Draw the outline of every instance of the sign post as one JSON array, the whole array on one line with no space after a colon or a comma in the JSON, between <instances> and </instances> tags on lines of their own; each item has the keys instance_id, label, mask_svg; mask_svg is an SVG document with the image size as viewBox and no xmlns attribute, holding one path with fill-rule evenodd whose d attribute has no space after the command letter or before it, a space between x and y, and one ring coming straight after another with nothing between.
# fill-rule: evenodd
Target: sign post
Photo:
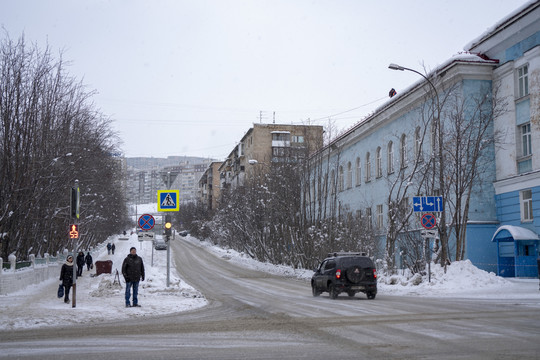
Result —
<instances>
[{"instance_id":1,"label":"sign post","mask_svg":"<svg viewBox=\"0 0 540 360\"><path fill-rule=\"evenodd\" d=\"M157 194L158 200L158 211L179 211L179 190L158 190ZM166 215L164 225L164 232L166 236L167 248L167 287L171 286L170 285L170 240L170 236L172 232L172 224L170 215ZM168 188L170 185L168 183Z\"/></svg>"},{"instance_id":2,"label":"sign post","mask_svg":"<svg viewBox=\"0 0 540 360\"><path fill-rule=\"evenodd\" d=\"M80 235L78 224L79 219L80 201L80 193L79 184L78 180L75 180L74 185L71 189L71 217L74 218L74 224L70 226L70 239L74 241L73 246L73 277L72 308L76 308L76 289L77 269L76 258L78 250L78 242Z\"/></svg>"},{"instance_id":3,"label":"sign post","mask_svg":"<svg viewBox=\"0 0 540 360\"><path fill-rule=\"evenodd\" d=\"M431 272L430 239L436 238L437 232L436 230L432 230L437 226L437 217L432 213L438 213L443 212L444 208L443 196L415 196L413 199L413 212L422 213L420 220L422 225L426 230L422 231L421 235L424 240L426 266L428 270L428 281L431 282Z\"/></svg>"}]
</instances>

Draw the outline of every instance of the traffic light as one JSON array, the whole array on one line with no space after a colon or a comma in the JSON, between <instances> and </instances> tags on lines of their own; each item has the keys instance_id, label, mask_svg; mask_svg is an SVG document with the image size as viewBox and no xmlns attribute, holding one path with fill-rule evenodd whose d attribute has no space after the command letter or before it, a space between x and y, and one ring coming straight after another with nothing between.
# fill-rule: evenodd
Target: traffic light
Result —
<instances>
[{"instance_id":1,"label":"traffic light","mask_svg":"<svg viewBox=\"0 0 540 360\"><path fill-rule=\"evenodd\" d=\"M71 190L70 214L72 218L79 218L80 195L79 188L72 187Z\"/></svg>"},{"instance_id":2,"label":"traffic light","mask_svg":"<svg viewBox=\"0 0 540 360\"><path fill-rule=\"evenodd\" d=\"M165 231L165 236L166 234L167 238L172 235L172 228L171 217L170 215L166 215L165 218L165 223L164 227Z\"/></svg>"}]
</instances>

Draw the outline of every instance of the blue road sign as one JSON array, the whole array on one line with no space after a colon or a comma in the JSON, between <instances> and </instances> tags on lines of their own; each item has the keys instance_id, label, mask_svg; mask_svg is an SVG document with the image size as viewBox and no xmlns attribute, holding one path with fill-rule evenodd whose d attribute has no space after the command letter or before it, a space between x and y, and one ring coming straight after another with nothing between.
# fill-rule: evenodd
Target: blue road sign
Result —
<instances>
[{"instance_id":1,"label":"blue road sign","mask_svg":"<svg viewBox=\"0 0 540 360\"><path fill-rule=\"evenodd\" d=\"M442 212L444 208L443 196L424 196L422 197L413 197L413 212Z\"/></svg>"},{"instance_id":2,"label":"blue road sign","mask_svg":"<svg viewBox=\"0 0 540 360\"><path fill-rule=\"evenodd\" d=\"M158 211L179 211L179 190L158 190Z\"/></svg>"},{"instance_id":3,"label":"blue road sign","mask_svg":"<svg viewBox=\"0 0 540 360\"><path fill-rule=\"evenodd\" d=\"M155 220L153 216L148 214L143 214L138 220L138 224L141 229L146 231L150 230L154 227L155 223Z\"/></svg>"}]
</instances>

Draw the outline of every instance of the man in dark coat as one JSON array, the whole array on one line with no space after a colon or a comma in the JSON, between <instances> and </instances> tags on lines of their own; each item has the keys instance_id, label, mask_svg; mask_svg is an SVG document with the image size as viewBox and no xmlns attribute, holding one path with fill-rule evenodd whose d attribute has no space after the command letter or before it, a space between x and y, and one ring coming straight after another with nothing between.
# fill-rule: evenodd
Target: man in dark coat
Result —
<instances>
[{"instance_id":1,"label":"man in dark coat","mask_svg":"<svg viewBox=\"0 0 540 360\"><path fill-rule=\"evenodd\" d=\"M64 302L67 303L69 302L69 295L70 289L73 283L73 256L69 255L67 258L65 263L61 266L60 280L65 289L64 294Z\"/></svg>"},{"instance_id":2,"label":"man in dark coat","mask_svg":"<svg viewBox=\"0 0 540 360\"><path fill-rule=\"evenodd\" d=\"M133 287L133 307L140 307L137 296L138 292L139 281L144 281L145 277L144 265L142 258L137 255L135 247L131 247L130 252L124 260L122 267L122 273L124 278L126 282L126 286L125 297L126 307L131 307L130 303L131 291L131 287Z\"/></svg>"},{"instance_id":3,"label":"man in dark coat","mask_svg":"<svg viewBox=\"0 0 540 360\"><path fill-rule=\"evenodd\" d=\"M76 261L77 265L77 277L83 276L82 275L83 270L85 263L85 256L83 252L81 250L78 254Z\"/></svg>"}]
</instances>

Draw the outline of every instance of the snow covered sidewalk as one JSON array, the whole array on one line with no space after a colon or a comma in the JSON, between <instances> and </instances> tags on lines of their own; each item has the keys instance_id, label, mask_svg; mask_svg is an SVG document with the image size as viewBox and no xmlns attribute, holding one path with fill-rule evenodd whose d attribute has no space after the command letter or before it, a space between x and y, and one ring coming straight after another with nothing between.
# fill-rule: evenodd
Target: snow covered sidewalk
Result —
<instances>
[{"instance_id":1,"label":"snow covered sidewalk","mask_svg":"<svg viewBox=\"0 0 540 360\"><path fill-rule=\"evenodd\" d=\"M56 294L59 282L60 266L58 268L58 277L35 286L30 286L21 291L0 297L0 323L3 329L15 329L73 324L96 323L130 318L181 312L206 306L207 301L199 292L179 278L173 263L171 264L170 287L166 283L166 251L154 250L152 267L152 245L150 241L139 242L135 233L126 240L118 240L118 235L108 239L116 245L115 254L108 255L105 245L92 253L94 262L101 260L113 260L112 273L92 277L95 273L95 268L87 272L86 265L82 276L77 279L76 307L72 308L72 303L66 304ZM132 246L137 247L137 252L144 260L146 278L139 286L139 303L142 307L134 308L126 308L124 299L125 283L121 273L122 262ZM113 285L117 268L120 275L121 285Z\"/></svg>"}]
</instances>

